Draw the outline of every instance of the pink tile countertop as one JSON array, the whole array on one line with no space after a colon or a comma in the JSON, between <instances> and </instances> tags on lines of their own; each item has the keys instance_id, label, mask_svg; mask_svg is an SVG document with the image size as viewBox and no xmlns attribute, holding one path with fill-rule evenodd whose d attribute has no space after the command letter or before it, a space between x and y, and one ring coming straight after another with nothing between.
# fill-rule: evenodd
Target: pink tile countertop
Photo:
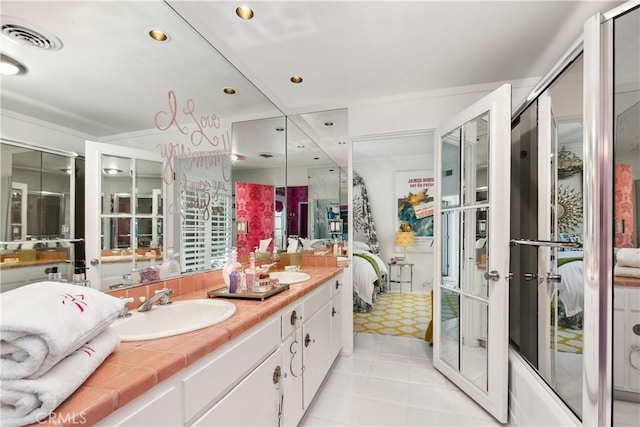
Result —
<instances>
[{"instance_id":1,"label":"pink tile countertop","mask_svg":"<svg viewBox=\"0 0 640 427\"><path fill-rule=\"evenodd\" d=\"M84 383L44 421L36 425L43 426L59 426L79 424L92 425L116 411L176 373L235 338L340 273L342 269L334 266L330 266L331 262L313 262L314 266L307 266L303 261L303 271L311 275L311 279L302 283L290 285L290 288L263 301L232 299L238 309L230 319L207 328L166 338L133 342L122 342L116 349ZM225 286L222 282L220 271L194 275L155 284L111 292L115 296L132 296L153 295L153 291L166 286L175 290L173 300L207 298L207 292ZM140 303L133 303L130 309Z\"/></svg>"}]
</instances>

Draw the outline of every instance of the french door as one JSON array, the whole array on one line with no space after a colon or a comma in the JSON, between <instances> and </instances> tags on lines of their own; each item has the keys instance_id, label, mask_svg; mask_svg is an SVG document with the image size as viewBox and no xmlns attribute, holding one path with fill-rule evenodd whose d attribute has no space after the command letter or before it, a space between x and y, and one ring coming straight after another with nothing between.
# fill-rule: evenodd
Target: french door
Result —
<instances>
[{"instance_id":1,"label":"french door","mask_svg":"<svg viewBox=\"0 0 640 427\"><path fill-rule=\"evenodd\" d=\"M511 133L511 85L504 85L463 111L436 131L436 175L442 182L438 187L435 215L436 240L434 303L434 366L499 421L507 423L508 379L508 312Z\"/></svg>"}]
</instances>

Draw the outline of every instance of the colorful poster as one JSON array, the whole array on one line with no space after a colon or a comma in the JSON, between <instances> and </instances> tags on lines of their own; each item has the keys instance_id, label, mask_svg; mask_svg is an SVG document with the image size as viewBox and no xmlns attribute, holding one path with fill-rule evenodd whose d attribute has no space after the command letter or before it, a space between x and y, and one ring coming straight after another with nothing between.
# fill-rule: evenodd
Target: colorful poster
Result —
<instances>
[{"instance_id":1,"label":"colorful poster","mask_svg":"<svg viewBox=\"0 0 640 427\"><path fill-rule=\"evenodd\" d=\"M419 170L417 171L402 171L396 173L396 195L397 217L397 231L412 231L415 235L415 246L430 248L433 244L434 230L434 207L435 183L433 172L429 170Z\"/></svg>"}]
</instances>

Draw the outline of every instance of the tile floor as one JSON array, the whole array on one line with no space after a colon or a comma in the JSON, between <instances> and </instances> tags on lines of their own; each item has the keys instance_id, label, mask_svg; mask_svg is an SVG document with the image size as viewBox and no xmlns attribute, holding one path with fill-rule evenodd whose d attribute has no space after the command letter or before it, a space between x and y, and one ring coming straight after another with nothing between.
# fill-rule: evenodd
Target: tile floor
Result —
<instances>
[{"instance_id":1,"label":"tile floor","mask_svg":"<svg viewBox=\"0 0 640 427\"><path fill-rule=\"evenodd\" d=\"M364 333L358 333L355 338L354 353L347 357L340 356L303 421L301 426L499 426L500 424L436 370L432 367L432 348L425 341L409 337L389 336Z\"/></svg>"}]
</instances>

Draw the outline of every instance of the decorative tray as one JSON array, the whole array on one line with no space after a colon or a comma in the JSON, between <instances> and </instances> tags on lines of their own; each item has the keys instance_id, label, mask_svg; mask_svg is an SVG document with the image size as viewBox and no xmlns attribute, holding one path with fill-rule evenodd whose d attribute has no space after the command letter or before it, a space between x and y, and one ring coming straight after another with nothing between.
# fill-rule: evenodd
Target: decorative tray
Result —
<instances>
[{"instance_id":1,"label":"decorative tray","mask_svg":"<svg viewBox=\"0 0 640 427\"><path fill-rule=\"evenodd\" d=\"M244 299L259 300L263 301L267 298L285 290L289 289L290 284L279 284L275 289L264 292L256 293L228 293L228 287L225 287L207 292L207 296L210 298L214 298L218 297Z\"/></svg>"}]
</instances>

